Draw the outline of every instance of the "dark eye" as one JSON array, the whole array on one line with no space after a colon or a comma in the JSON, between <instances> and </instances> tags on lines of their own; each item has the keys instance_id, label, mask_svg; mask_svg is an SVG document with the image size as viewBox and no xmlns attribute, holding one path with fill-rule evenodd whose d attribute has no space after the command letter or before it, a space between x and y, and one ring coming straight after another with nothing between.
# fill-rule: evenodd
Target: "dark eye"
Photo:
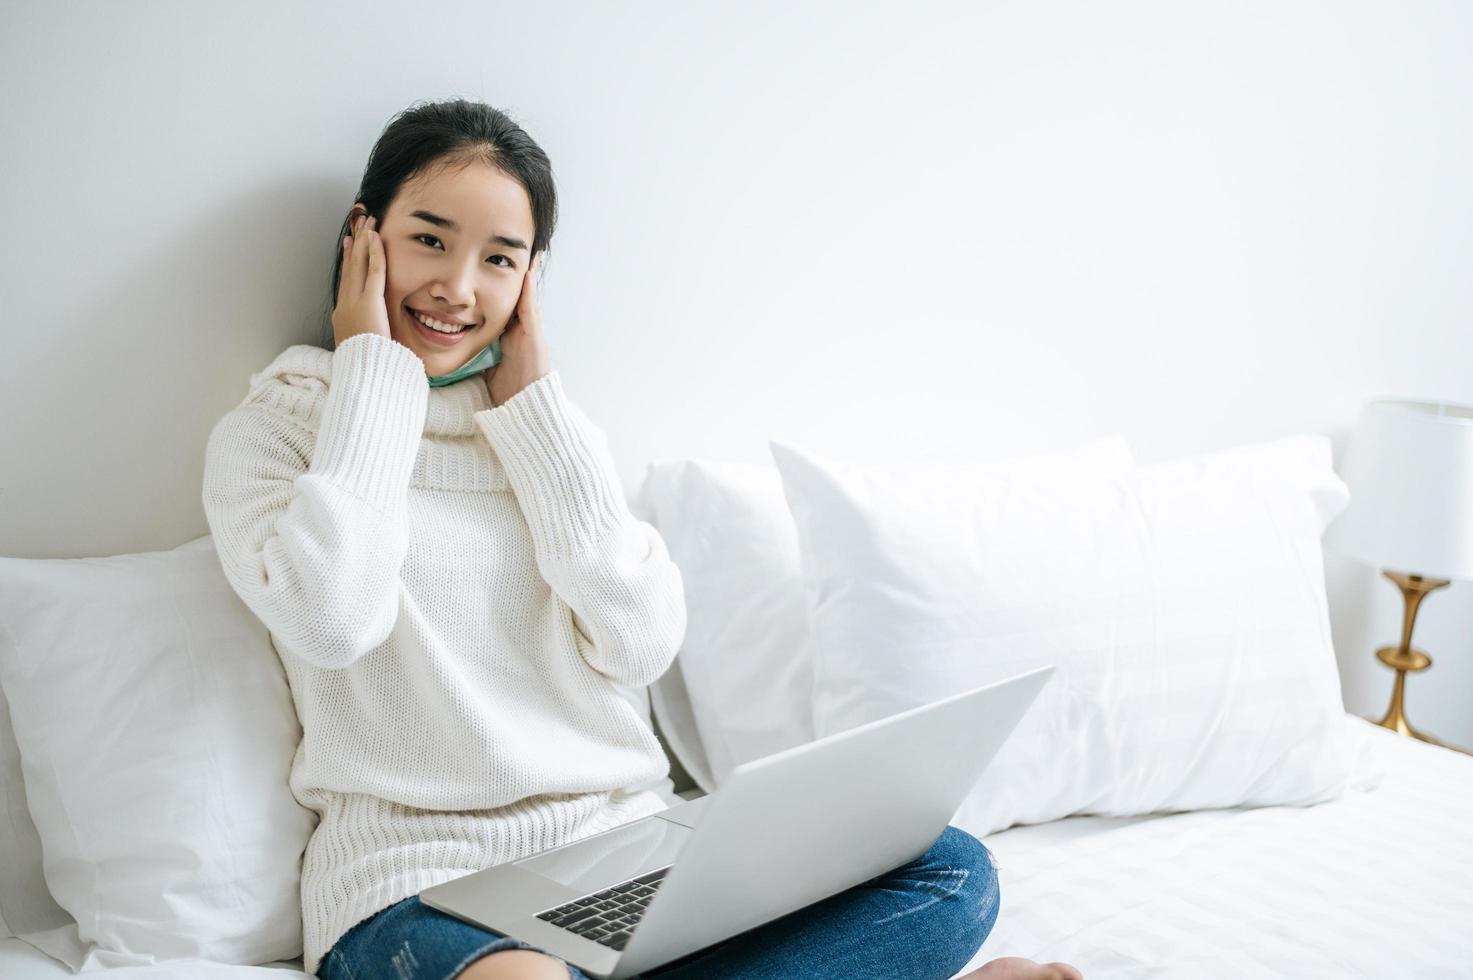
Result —
<instances>
[{"instance_id":1,"label":"dark eye","mask_svg":"<svg viewBox=\"0 0 1473 980\"><path fill-rule=\"evenodd\" d=\"M426 233L422 233L414 236L414 240L421 241L428 239L435 243L440 242L436 236ZM506 263L506 267L512 267L513 263L503 255L495 255L487 259L501 259ZM429 247L436 247L430 242L423 242Z\"/></svg>"}]
</instances>

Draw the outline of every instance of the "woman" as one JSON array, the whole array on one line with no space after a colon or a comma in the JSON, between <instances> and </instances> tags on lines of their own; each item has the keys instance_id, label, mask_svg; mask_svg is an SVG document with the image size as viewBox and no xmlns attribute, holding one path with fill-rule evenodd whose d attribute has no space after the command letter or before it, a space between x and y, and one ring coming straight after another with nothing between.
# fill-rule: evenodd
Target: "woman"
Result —
<instances>
[{"instance_id":1,"label":"woman","mask_svg":"<svg viewBox=\"0 0 1473 980\"><path fill-rule=\"evenodd\" d=\"M538 320L536 276L557 220L553 175L545 153L501 111L459 100L411 107L391 121L372 151L334 266L333 349L294 345L252 378L249 394L211 432L203 499L223 567L234 589L272 631L304 730L289 776L294 796L321 817L303 858L304 967L327 980L582 977L583 973L534 947L428 909L417 894L432 885L587 836L664 808L658 794L637 788L665 776L669 767L652 730L615 686L647 686L670 666L687 624L680 575L655 529L630 515L603 435L564 394ZM996 918L997 884L988 853L975 839L951 827L919 861L649 974L670 977L881 976L948 977L974 954ZM1068 976L1018 960L988 965L1000 976Z\"/></svg>"}]
</instances>

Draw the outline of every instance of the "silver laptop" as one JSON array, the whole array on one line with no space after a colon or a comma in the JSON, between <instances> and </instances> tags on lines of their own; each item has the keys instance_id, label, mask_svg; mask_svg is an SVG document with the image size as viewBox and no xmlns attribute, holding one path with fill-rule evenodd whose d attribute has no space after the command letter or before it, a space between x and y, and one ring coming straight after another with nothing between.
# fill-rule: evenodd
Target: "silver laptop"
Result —
<instances>
[{"instance_id":1,"label":"silver laptop","mask_svg":"<svg viewBox=\"0 0 1473 980\"><path fill-rule=\"evenodd\" d=\"M916 859L934 843L1055 669L1049 666L983 686L736 766L715 793L566 845L471 874L420 892L422 904L539 947L596 977L618 980L670 963Z\"/></svg>"}]
</instances>

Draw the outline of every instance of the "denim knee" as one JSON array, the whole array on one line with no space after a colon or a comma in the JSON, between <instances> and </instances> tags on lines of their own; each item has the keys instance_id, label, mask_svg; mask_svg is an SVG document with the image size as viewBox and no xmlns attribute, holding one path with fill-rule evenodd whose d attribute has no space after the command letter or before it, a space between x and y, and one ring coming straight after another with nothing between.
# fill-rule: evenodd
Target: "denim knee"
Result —
<instances>
[{"instance_id":1,"label":"denim knee","mask_svg":"<svg viewBox=\"0 0 1473 980\"><path fill-rule=\"evenodd\" d=\"M991 932L1000 911L1000 889L993 856L988 848L971 834L948 824L927 855L928 859L946 867L967 872L965 880L956 893L957 902L949 904L951 913L957 917L956 930L959 937L966 937L974 953Z\"/></svg>"}]
</instances>

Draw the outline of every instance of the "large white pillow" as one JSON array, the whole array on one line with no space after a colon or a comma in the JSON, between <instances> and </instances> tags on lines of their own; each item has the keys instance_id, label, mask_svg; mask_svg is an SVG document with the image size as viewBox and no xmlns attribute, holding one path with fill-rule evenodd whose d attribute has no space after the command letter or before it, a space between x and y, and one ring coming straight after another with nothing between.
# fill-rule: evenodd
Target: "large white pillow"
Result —
<instances>
[{"instance_id":1,"label":"large white pillow","mask_svg":"<svg viewBox=\"0 0 1473 980\"><path fill-rule=\"evenodd\" d=\"M266 630L230 589L208 536L170 551L92 559L38 560L0 558L0 684L8 700L29 804L41 842L45 880L57 903L75 919L80 940L104 951L163 959L195 957L230 964L260 964L298 957L302 950L299 861L317 818L293 799L287 780L300 731L287 682Z\"/></svg>"},{"instance_id":2,"label":"large white pillow","mask_svg":"<svg viewBox=\"0 0 1473 980\"><path fill-rule=\"evenodd\" d=\"M636 513L658 529L681 573L687 611L687 630L673 668L655 683L652 700L668 739L692 778L708 793L716 789L736 764L813 740L809 667L801 652L806 635L796 532L785 506L777 473L772 467L695 459L651 462L635 506ZM695 732L669 706L688 703ZM683 678L686 698L674 685Z\"/></svg>"},{"instance_id":3,"label":"large white pillow","mask_svg":"<svg viewBox=\"0 0 1473 980\"><path fill-rule=\"evenodd\" d=\"M937 474L934 470L869 467L826 461L787 445L771 445L799 533L812 636L816 733L827 735L1044 663L1059 669L953 820L974 834L1081 813L1119 815L1232 806L1312 803L1339 794L1348 772L1339 684L1331 644L1320 545L1322 530L1348 501L1348 491L1332 470L1328 439L1305 435L1142 467L1128 474L1049 476L1011 472Z\"/></svg>"},{"instance_id":4,"label":"large white pillow","mask_svg":"<svg viewBox=\"0 0 1473 980\"><path fill-rule=\"evenodd\" d=\"M655 682L653 699L658 718L682 764L703 789L712 792L737 764L811 741L815 736L812 708L812 661L806 650L808 627L797 531L784 497L782 480L773 466L690 458L650 463L635 506L636 513L658 529L681 573L687 606L687 632L674 669ZM1027 457L970 463L931 463L916 468L941 474L1128 472L1134 462L1125 438L1116 433L1077 447Z\"/></svg>"}]
</instances>

